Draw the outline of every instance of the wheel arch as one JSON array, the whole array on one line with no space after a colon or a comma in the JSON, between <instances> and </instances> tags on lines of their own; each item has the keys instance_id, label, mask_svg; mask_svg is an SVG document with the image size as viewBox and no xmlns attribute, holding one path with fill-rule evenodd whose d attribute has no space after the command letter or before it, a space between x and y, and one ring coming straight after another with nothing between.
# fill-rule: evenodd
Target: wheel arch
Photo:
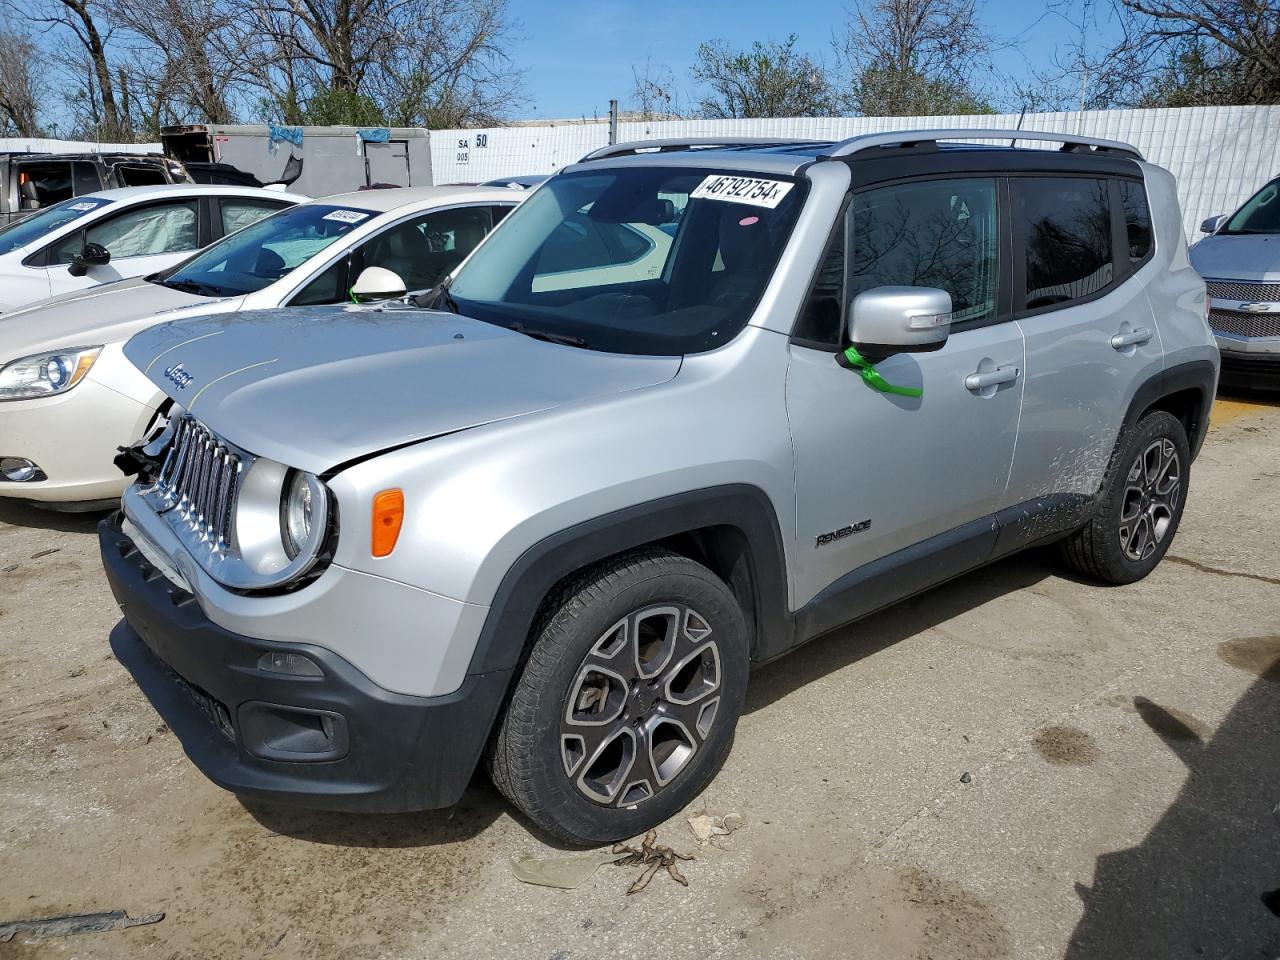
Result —
<instances>
[{"instance_id":1,"label":"wheel arch","mask_svg":"<svg viewBox=\"0 0 1280 960\"><path fill-rule=\"evenodd\" d=\"M660 546L700 562L721 577L738 599L748 623L753 661L768 659L775 648L785 649L791 635L785 553L776 511L765 492L754 485L738 484L712 487L669 496L593 518L549 536L525 550L502 578L472 656L468 674L510 670L518 665L530 641L530 629L542 603L561 581L588 566L638 548Z\"/></svg>"},{"instance_id":2,"label":"wheel arch","mask_svg":"<svg viewBox=\"0 0 1280 960\"><path fill-rule=\"evenodd\" d=\"M1186 431L1192 459L1197 456L1207 433L1210 412L1216 389L1217 369L1211 360L1198 360L1182 363L1166 369L1140 386L1130 404L1124 423L1126 429L1133 427L1144 415L1153 410L1164 410L1178 418Z\"/></svg>"}]
</instances>

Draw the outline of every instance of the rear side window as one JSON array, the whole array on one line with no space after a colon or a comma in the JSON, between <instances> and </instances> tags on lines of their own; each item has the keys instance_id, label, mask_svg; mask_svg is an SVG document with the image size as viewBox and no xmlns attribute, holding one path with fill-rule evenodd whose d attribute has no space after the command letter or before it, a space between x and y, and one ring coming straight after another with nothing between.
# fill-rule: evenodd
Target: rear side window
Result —
<instances>
[{"instance_id":1,"label":"rear side window","mask_svg":"<svg viewBox=\"0 0 1280 960\"><path fill-rule=\"evenodd\" d=\"M1152 247L1152 229L1150 212L1144 188L1140 183L1121 179L1118 183L1120 193L1130 264L1136 264L1143 260L1150 252Z\"/></svg>"},{"instance_id":2,"label":"rear side window","mask_svg":"<svg viewBox=\"0 0 1280 960\"><path fill-rule=\"evenodd\" d=\"M103 186L95 164L88 162L74 162L72 166L75 197L98 192Z\"/></svg>"},{"instance_id":3,"label":"rear side window","mask_svg":"<svg viewBox=\"0 0 1280 960\"><path fill-rule=\"evenodd\" d=\"M219 202L224 235L233 233L283 208L283 204L241 199L224 199Z\"/></svg>"},{"instance_id":4,"label":"rear side window","mask_svg":"<svg viewBox=\"0 0 1280 960\"><path fill-rule=\"evenodd\" d=\"M1109 184L1106 180L1086 178L1020 178L1012 181L1015 243L1022 245L1025 257L1021 289L1015 289L1015 296L1020 296L1024 309L1031 310L1066 304L1092 296L1111 284L1115 275L1113 255Z\"/></svg>"}]
</instances>

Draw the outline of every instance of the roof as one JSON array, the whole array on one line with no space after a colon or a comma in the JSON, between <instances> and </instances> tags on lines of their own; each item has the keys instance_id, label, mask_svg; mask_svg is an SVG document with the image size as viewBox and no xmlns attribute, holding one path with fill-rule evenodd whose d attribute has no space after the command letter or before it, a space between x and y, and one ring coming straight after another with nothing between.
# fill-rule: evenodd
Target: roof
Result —
<instances>
[{"instance_id":1,"label":"roof","mask_svg":"<svg viewBox=\"0 0 1280 960\"><path fill-rule=\"evenodd\" d=\"M152 198L175 198L209 196L256 197L287 200L295 203L306 202L311 198L278 190L237 186L211 185L181 183L128 187L96 191L86 196L107 198L116 201L133 201Z\"/></svg>"},{"instance_id":2,"label":"roof","mask_svg":"<svg viewBox=\"0 0 1280 960\"><path fill-rule=\"evenodd\" d=\"M347 205L366 210L388 212L412 204L426 207L469 202L517 203L526 192L505 187L456 186L405 187L365 190L317 198L312 202L336 205Z\"/></svg>"}]
</instances>

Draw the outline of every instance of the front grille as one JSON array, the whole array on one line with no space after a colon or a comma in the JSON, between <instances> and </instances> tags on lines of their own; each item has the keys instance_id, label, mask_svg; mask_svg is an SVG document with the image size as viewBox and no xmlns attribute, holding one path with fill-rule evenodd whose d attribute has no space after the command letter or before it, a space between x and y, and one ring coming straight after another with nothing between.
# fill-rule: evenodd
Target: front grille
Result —
<instances>
[{"instance_id":1,"label":"front grille","mask_svg":"<svg viewBox=\"0 0 1280 960\"><path fill-rule=\"evenodd\" d=\"M1207 281L1208 295L1214 299L1244 302L1280 302L1280 283L1269 283L1238 281Z\"/></svg>"},{"instance_id":2,"label":"front grille","mask_svg":"<svg viewBox=\"0 0 1280 960\"><path fill-rule=\"evenodd\" d=\"M1209 316L1209 324L1213 331L1249 338L1280 337L1280 313L1244 313L1211 309Z\"/></svg>"},{"instance_id":3,"label":"front grille","mask_svg":"<svg viewBox=\"0 0 1280 960\"><path fill-rule=\"evenodd\" d=\"M166 508L175 509L197 535L215 552L225 551L230 544L235 505L240 486L242 467L241 457L190 415L184 415L176 424L172 443L156 483L156 491L163 498Z\"/></svg>"}]
</instances>

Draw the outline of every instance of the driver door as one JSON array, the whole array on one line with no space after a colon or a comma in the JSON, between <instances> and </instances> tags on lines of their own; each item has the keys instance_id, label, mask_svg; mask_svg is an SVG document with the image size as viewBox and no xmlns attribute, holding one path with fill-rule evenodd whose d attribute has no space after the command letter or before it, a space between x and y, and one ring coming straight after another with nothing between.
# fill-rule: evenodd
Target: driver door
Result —
<instances>
[{"instance_id":1,"label":"driver door","mask_svg":"<svg viewBox=\"0 0 1280 960\"><path fill-rule=\"evenodd\" d=\"M195 198L135 206L105 217L61 239L49 250L46 270L51 297L126 278L144 276L177 264L199 248L199 204ZM71 264L89 242L100 244L110 252L111 258L107 264L89 266L83 276L75 276L70 271Z\"/></svg>"},{"instance_id":2,"label":"driver door","mask_svg":"<svg viewBox=\"0 0 1280 960\"><path fill-rule=\"evenodd\" d=\"M793 441L797 509L795 599L798 608L827 591L808 626L829 629L872 609L983 562L995 543L994 515L1009 479L1022 396L1022 378L1016 375L996 386L974 389L965 381L971 374L1023 366L1023 337L1002 306L999 183L994 177L919 182L873 188L853 194L843 226L829 248L793 338L786 391ZM856 294L882 286L933 287L951 294L954 319L948 341L933 352L899 353L878 362L875 369L891 384L924 389L920 398L879 392L834 359L844 345L843 320Z\"/></svg>"}]
</instances>

